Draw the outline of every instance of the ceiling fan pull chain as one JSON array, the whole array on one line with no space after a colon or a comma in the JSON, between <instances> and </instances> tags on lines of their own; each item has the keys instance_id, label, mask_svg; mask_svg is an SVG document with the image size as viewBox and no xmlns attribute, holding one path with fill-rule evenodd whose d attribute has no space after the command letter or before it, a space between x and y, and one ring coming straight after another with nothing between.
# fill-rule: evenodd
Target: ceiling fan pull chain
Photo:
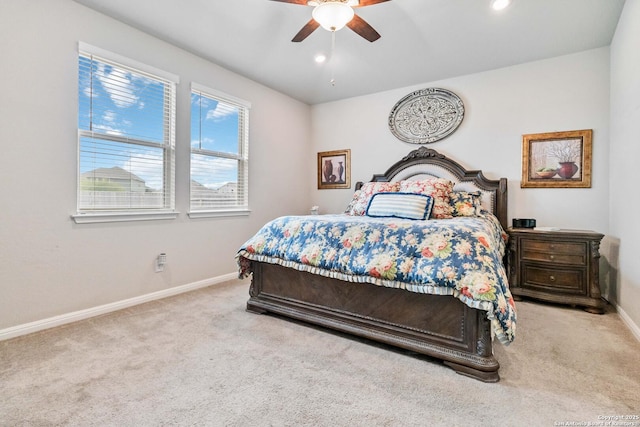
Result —
<instances>
[{"instance_id":1,"label":"ceiling fan pull chain","mask_svg":"<svg viewBox=\"0 0 640 427\"><path fill-rule=\"evenodd\" d=\"M331 31L331 47L329 61L329 66L331 71L331 75L330 84L335 87L334 68L334 62L335 40L335 31Z\"/></svg>"}]
</instances>

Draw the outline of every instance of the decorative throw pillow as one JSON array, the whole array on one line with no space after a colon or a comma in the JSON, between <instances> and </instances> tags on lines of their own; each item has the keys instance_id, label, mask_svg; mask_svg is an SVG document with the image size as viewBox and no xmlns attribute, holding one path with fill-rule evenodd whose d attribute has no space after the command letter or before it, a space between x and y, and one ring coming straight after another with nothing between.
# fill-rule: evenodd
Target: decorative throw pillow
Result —
<instances>
[{"instance_id":1,"label":"decorative throw pillow","mask_svg":"<svg viewBox=\"0 0 640 427\"><path fill-rule=\"evenodd\" d=\"M450 202L450 195L453 190L453 182L442 178L432 178L423 180L406 180L400 181L400 192L422 194L430 196L434 199L434 204L430 218L439 219L452 218L452 208Z\"/></svg>"},{"instance_id":2,"label":"decorative throw pillow","mask_svg":"<svg viewBox=\"0 0 640 427\"><path fill-rule=\"evenodd\" d=\"M371 198L374 194L384 192L399 192L399 182L369 182L362 185L361 189L356 191L345 212L347 215L361 216L365 215L366 210L369 204Z\"/></svg>"},{"instance_id":3,"label":"decorative throw pillow","mask_svg":"<svg viewBox=\"0 0 640 427\"><path fill-rule=\"evenodd\" d=\"M372 217L391 217L415 220L424 220L429 218L433 205L433 198L422 194L393 192L391 193L377 193L372 196L366 211L366 215Z\"/></svg>"},{"instance_id":4,"label":"decorative throw pillow","mask_svg":"<svg viewBox=\"0 0 640 427\"><path fill-rule=\"evenodd\" d=\"M361 190L356 190L353 195L352 198L344 212L345 214L354 215L353 212L357 203L358 203L361 194Z\"/></svg>"},{"instance_id":5,"label":"decorative throw pillow","mask_svg":"<svg viewBox=\"0 0 640 427\"><path fill-rule=\"evenodd\" d=\"M451 196L452 215L455 217L466 216L477 216L481 211L481 192L452 191Z\"/></svg>"}]
</instances>

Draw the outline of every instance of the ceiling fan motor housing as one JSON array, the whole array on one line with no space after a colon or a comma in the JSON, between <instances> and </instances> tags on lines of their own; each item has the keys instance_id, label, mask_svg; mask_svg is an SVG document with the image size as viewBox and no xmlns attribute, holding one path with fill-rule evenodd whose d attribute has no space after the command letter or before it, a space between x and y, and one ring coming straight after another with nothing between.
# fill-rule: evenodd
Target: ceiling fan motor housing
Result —
<instances>
[{"instance_id":1,"label":"ceiling fan motor housing","mask_svg":"<svg viewBox=\"0 0 640 427\"><path fill-rule=\"evenodd\" d=\"M312 14L312 19L308 22L302 28L293 38L291 42L300 42L304 40L320 26L329 31L335 32L342 28L346 25L357 34L370 42L378 40L381 36L374 28L358 15L357 15L353 9L387 2L391 0L270 0L274 1L299 5L305 5L314 7Z\"/></svg>"}]
</instances>

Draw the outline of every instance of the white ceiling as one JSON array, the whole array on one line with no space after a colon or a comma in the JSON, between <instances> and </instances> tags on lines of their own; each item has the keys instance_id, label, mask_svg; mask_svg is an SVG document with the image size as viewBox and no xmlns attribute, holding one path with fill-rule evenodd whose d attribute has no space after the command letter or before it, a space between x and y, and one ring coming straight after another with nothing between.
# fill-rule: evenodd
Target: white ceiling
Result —
<instances>
[{"instance_id":1,"label":"white ceiling","mask_svg":"<svg viewBox=\"0 0 640 427\"><path fill-rule=\"evenodd\" d=\"M311 17L311 7L266 0L74 0L78 2L306 103L316 104L503 67L609 45L625 0L516 0L504 11L496 12L489 8L490 0L394 0L355 10L383 36L371 44L346 27L337 32L333 60L321 65L315 64L314 57L318 52L331 53L331 33L319 28L301 43L291 43L291 39ZM332 76L336 79L333 87L329 82Z\"/></svg>"}]
</instances>

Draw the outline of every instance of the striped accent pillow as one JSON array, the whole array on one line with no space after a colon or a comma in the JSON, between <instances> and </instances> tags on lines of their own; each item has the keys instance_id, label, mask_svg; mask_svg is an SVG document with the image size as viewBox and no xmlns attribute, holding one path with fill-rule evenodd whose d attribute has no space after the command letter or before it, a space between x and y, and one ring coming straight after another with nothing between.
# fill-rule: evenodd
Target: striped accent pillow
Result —
<instances>
[{"instance_id":1,"label":"striped accent pillow","mask_svg":"<svg viewBox=\"0 0 640 427\"><path fill-rule=\"evenodd\" d=\"M428 219L433 207L433 198L424 194L404 193L397 192L389 193L377 193L372 196L366 211L366 215L372 217L391 217L415 220L423 220Z\"/></svg>"}]
</instances>

